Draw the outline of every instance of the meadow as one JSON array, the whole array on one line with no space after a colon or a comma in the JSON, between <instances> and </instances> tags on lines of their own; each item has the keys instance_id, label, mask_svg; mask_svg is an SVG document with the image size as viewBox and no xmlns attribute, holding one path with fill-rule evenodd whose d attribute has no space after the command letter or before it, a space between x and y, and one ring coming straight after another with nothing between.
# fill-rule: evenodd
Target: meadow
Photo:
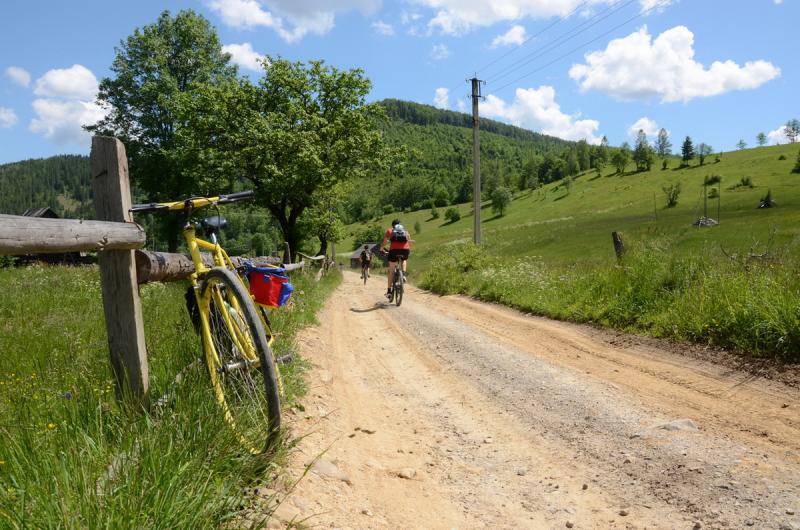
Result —
<instances>
[{"instance_id":1,"label":"meadow","mask_svg":"<svg viewBox=\"0 0 800 530\"><path fill-rule=\"evenodd\" d=\"M480 249L471 248L473 219L470 204L457 205L462 218L453 224L443 221L445 208L439 208L440 218L433 219L430 210L390 214L377 221L384 227L396 216L410 229L417 225L410 277L424 287L443 293L460 292L555 318L593 323L649 334L703 342L770 357L800 360L800 288L796 266L800 245L800 174L792 173L800 145L784 145L731 152L707 158L701 167L695 159L688 168L680 168L678 158L669 159L667 170L658 161L650 171L616 174L610 168L599 175L591 171L578 176L568 188L561 181L518 193L503 216L494 215L486 202L482 209L483 242ZM720 197L707 199L708 216L720 220L719 226L700 228L691 225L704 213L703 194L710 194L717 188ZM629 252L620 264L615 256L610 233L620 231ZM662 187L680 183L682 191L675 207L668 208ZM771 208L757 208L768 191L778 206ZM722 182L705 188L704 179L718 175Z\"/></svg>"},{"instance_id":2,"label":"meadow","mask_svg":"<svg viewBox=\"0 0 800 530\"><path fill-rule=\"evenodd\" d=\"M245 488L270 480L285 454L280 452L267 457L246 455L216 407L204 365L196 362L202 351L185 309L184 284L146 284L141 289L150 369L152 401L161 403L148 411L117 401L111 377L97 268L33 266L19 269L0 269L0 350L3 356L0 380L0 528L216 528L233 520L254 499L245 495ZM275 314L274 322L278 338L276 349L281 354L294 352L293 336L299 328L314 322L314 314L341 278L334 273L318 284L306 277L293 277L297 288L292 306ZM306 364L295 355L296 362L281 367L289 396L288 407L304 392L302 374Z\"/></svg>"}]
</instances>

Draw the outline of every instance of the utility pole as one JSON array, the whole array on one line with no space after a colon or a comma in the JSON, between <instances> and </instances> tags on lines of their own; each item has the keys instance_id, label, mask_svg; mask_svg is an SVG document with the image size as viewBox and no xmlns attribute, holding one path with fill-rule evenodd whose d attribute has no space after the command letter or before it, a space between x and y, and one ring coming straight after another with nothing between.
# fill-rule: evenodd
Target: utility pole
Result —
<instances>
[{"instance_id":1,"label":"utility pole","mask_svg":"<svg viewBox=\"0 0 800 530\"><path fill-rule=\"evenodd\" d=\"M479 106L478 102L481 97L480 85L485 82L475 77L470 80L472 91L471 96L472 100L473 150L473 199L474 221L474 241L475 245L481 245L481 227L480 223L481 203L480 151L479 122Z\"/></svg>"}]
</instances>

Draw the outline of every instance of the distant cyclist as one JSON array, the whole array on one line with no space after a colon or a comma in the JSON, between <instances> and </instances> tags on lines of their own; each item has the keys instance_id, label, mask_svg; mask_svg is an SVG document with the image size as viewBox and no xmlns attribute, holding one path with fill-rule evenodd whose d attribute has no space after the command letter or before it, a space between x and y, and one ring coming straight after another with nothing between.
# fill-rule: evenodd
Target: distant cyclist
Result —
<instances>
[{"instance_id":1,"label":"distant cyclist","mask_svg":"<svg viewBox=\"0 0 800 530\"><path fill-rule=\"evenodd\" d=\"M379 249L383 249L388 240L390 244L388 255L389 266L387 278L387 291L386 295L391 301L392 295L392 284L394 272L397 264L398 259L402 258L402 269L405 275L407 261L410 253L411 243L411 238L409 233L401 223L399 219L394 219L391 224L391 227L387 228Z\"/></svg>"},{"instance_id":2,"label":"distant cyclist","mask_svg":"<svg viewBox=\"0 0 800 530\"><path fill-rule=\"evenodd\" d=\"M369 276L369 271L372 257L372 253L368 245L364 245L362 251L360 255L360 259L362 271L361 279L362 278L366 280Z\"/></svg>"}]
</instances>

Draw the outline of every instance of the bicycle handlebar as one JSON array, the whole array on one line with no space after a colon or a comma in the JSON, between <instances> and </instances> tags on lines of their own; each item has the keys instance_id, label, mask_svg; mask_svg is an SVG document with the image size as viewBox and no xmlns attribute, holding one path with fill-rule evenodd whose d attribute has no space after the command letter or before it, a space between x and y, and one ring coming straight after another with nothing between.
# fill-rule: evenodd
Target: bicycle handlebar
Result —
<instances>
[{"instance_id":1,"label":"bicycle handlebar","mask_svg":"<svg viewBox=\"0 0 800 530\"><path fill-rule=\"evenodd\" d=\"M162 210L179 211L187 210L187 208L196 209L215 204L228 204L250 199L254 197L254 190L246 191L212 197L199 197L191 198L181 201L162 203L153 202L133 205L130 210L132 212L150 212Z\"/></svg>"}]
</instances>

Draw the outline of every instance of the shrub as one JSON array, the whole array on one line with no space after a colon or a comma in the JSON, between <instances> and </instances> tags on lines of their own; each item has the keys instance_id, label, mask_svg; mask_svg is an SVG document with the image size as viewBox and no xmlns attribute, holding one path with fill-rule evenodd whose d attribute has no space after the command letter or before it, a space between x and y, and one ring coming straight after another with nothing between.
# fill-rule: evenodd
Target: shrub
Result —
<instances>
[{"instance_id":1,"label":"shrub","mask_svg":"<svg viewBox=\"0 0 800 530\"><path fill-rule=\"evenodd\" d=\"M799 150L796 163L793 169L792 170L793 173L800 173L800 152Z\"/></svg>"},{"instance_id":2,"label":"shrub","mask_svg":"<svg viewBox=\"0 0 800 530\"><path fill-rule=\"evenodd\" d=\"M383 214L386 215L391 214L394 210L394 206L391 204L385 204L387 205L383 205L382 210Z\"/></svg>"},{"instance_id":3,"label":"shrub","mask_svg":"<svg viewBox=\"0 0 800 530\"><path fill-rule=\"evenodd\" d=\"M431 219L438 219L440 216L439 212L436 206L432 206L430 211Z\"/></svg>"},{"instance_id":4,"label":"shrub","mask_svg":"<svg viewBox=\"0 0 800 530\"><path fill-rule=\"evenodd\" d=\"M414 225L414 233L417 234L421 233L422 229L421 223L418 221L416 221Z\"/></svg>"},{"instance_id":5,"label":"shrub","mask_svg":"<svg viewBox=\"0 0 800 530\"><path fill-rule=\"evenodd\" d=\"M667 208L675 207L678 203L678 199L681 191L681 185L679 182L674 184L662 186L662 191L665 193L667 201Z\"/></svg>"},{"instance_id":6,"label":"shrub","mask_svg":"<svg viewBox=\"0 0 800 530\"><path fill-rule=\"evenodd\" d=\"M715 198L719 197L719 193L717 188L711 188L711 189L708 194L708 198Z\"/></svg>"},{"instance_id":7,"label":"shrub","mask_svg":"<svg viewBox=\"0 0 800 530\"><path fill-rule=\"evenodd\" d=\"M453 223L459 221L461 217L460 213L456 207L449 207L445 212L444 219L449 223Z\"/></svg>"},{"instance_id":8,"label":"shrub","mask_svg":"<svg viewBox=\"0 0 800 530\"><path fill-rule=\"evenodd\" d=\"M722 177L718 175L713 175L711 176L706 176L704 180L704 184L705 186L709 186L715 184L720 183L722 179Z\"/></svg>"},{"instance_id":9,"label":"shrub","mask_svg":"<svg viewBox=\"0 0 800 530\"><path fill-rule=\"evenodd\" d=\"M787 159L787 157L783 154L781 154L778 158L779 161L782 161Z\"/></svg>"},{"instance_id":10,"label":"shrub","mask_svg":"<svg viewBox=\"0 0 800 530\"><path fill-rule=\"evenodd\" d=\"M667 159L663 159L662 162L662 170L664 170L668 169L668 161Z\"/></svg>"}]
</instances>

